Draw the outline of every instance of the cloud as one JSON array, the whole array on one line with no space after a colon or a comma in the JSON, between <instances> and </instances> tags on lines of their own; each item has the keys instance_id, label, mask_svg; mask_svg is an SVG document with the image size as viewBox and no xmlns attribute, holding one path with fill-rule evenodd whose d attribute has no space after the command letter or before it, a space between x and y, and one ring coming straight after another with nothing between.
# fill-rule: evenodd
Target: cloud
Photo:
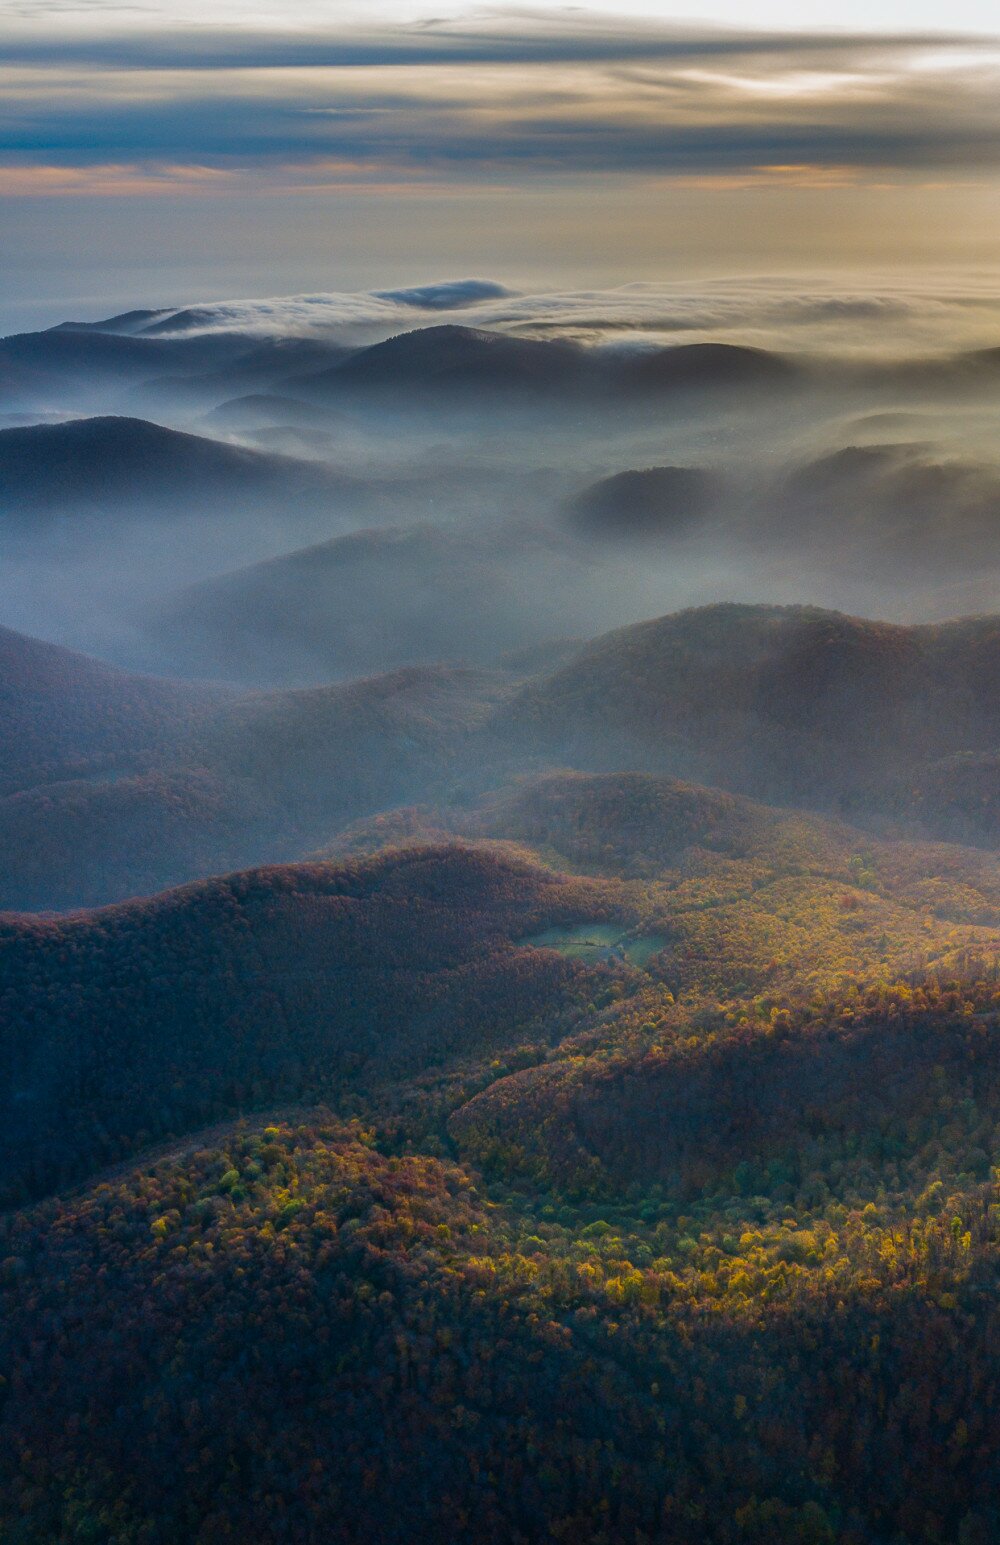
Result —
<instances>
[{"instance_id":1,"label":"cloud","mask_svg":"<svg viewBox=\"0 0 1000 1545\"><path fill-rule=\"evenodd\" d=\"M101 69L196 71L319 69L356 70L476 66L570 65L741 60L752 58L838 58L924 46L963 48L967 53L995 47L996 43L942 30L929 34L710 30L608 18L581 11L565 12L561 23L520 12L474 28L453 23L377 29L275 30L172 26L159 32L146 28L132 33L46 32L17 36L12 33L0 41L0 64L79 66Z\"/></svg>"},{"instance_id":2,"label":"cloud","mask_svg":"<svg viewBox=\"0 0 1000 1545\"><path fill-rule=\"evenodd\" d=\"M434 311L451 310L475 305L489 300L507 298L514 293L498 282L473 279L459 281L420 286L397 290L376 292L376 298L422 309Z\"/></svg>"},{"instance_id":3,"label":"cloud","mask_svg":"<svg viewBox=\"0 0 1000 1545\"><path fill-rule=\"evenodd\" d=\"M388 291L337 292L214 302L195 302L178 310L174 327L167 317L158 322L157 332L195 333L225 331L265 335L285 335L357 333L386 336L393 332L422 326L426 312L478 310L490 302L515 302L517 293L497 282L478 278L425 284Z\"/></svg>"},{"instance_id":4,"label":"cloud","mask_svg":"<svg viewBox=\"0 0 1000 1545\"><path fill-rule=\"evenodd\" d=\"M264 336L317 334L362 343L426 325L427 296L450 297L449 321L540 337L559 336L606 347L633 347L696 339L747 342L791 350L831 349L849 353L948 349L983 342L985 328L1000 336L1000 306L995 285L986 277L961 285L897 280L889 292L872 283L845 287L842 280L812 278L808 283L781 276L748 280L629 284L613 288L518 294L488 280L453 281L380 292L339 292L195 303L178 312L178 332L236 331Z\"/></svg>"},{"instance_id":5,"label":"cloud","mask_svg":"<svg viewBox=\"0 0 1000 1545\"><path fill-rule=\"evenodd\" d=\"M396 32L288 35L144 31L128 37L14 37L0 51L0 130L8 168L135 164L150 191L157 191L159 167L206 168L246 176L314 189L329 185L518 185L591 176L759 178L819 185L878 175L980 175L1000 169L1000 49L996 43L964 39L701 33L602 21L568 12L562 26L397 28Z\"/></svg>"},{"instance_id":6,"label":"cloud","mask_svg":"<svg viewBox=\"0 0 1000 1545\"><path fill-rule=\"evenodd\" d=\"M83 165L45 164L0 165L0 197L14 198L21 197L81 196L106 197L147 196L182 191L187 194L218 193L229 189L232 175L221 168L164 163L146 167L132 163L109 162Z\"/></svg>"}]
</instances>

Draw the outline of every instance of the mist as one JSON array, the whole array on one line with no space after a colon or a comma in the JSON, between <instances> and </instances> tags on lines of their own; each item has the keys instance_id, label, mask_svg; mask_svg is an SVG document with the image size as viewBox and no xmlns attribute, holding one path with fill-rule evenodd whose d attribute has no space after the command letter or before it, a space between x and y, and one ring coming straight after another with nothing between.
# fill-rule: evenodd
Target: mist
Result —
<instances>
[{"instance_id":1,"label":"mist","mask_svg":"<svg viewBox=\"0 0 1000 1545\"><path fill-rule=\"evenodd\" d=\"M780 289L777 283L635 286L603 293L524 295L497 281L469 279L378 294L322 295L139 311L5 340L0 472L4 556L0 606L7 625L144 670L258 687L310 685L434 661L508 668L509 657L709 601L800 602L914 623L989 609L997 596L1000 467L993 428L1000 389L1000 317L989 287L837 290L831 281Z\"/></svg>"},{"instance_id":2,"label":"mist","mask_svg":"<svg viewBox=\"0 0 1000 1545\"><path fill-rule=\"evenodd\" d=\"M0 621L8 630L8 711L27 727L3 771L0 836L7 876L0 903L29 908L88 906L256 863L284 862L336 846L344 829L413 804L399 831L511 835L484 813L495 789L561 767L689 779L848 816L872 829L992 843L996 835L993 721L952 722L941 701L967 702L995 644L988 616L956 634L950 619L994 610L1000 573L1000 465L993 428L1000 397L1000 313L984 282L906 287L735 281L534 294L482 277L378 291L132 309L5 339L0 464Z\"/></svg>"}]
</instances>

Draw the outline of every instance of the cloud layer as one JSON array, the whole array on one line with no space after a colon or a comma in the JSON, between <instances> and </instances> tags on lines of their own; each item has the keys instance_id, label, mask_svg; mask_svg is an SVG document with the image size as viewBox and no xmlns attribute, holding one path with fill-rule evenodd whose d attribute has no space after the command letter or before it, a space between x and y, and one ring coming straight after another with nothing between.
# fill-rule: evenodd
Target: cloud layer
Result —
<instances>
[{"instance_id":1,"label":"cloud layer","mask_svg":"<svg viewBox=\"0 0 1000 1545\"><path fill-rule=\"evenodd\" d=\"M178 311L176 325L159 318L157 332L196 333L227 331L264 336L315 335L351 342L369 341L436 323L436 313L447 312L447 322L543 338L562 337L606 347L637 347L674 341L723 340L793 350L827 349L842 355L936 352L995 342L1000 336L1000 293L989 278L966 280L895 279L891 286L858 282L848 288L841 277L816 277L637 283L608 288L519 293L493 280L465 279L384 291L335 292L196 303Z\"/></svg>"},{"instance_id":2,"label":"cloud layer","mask_svg":"<svg viewBox=\"0 0 1000 1545\"><path fill-rule=\"evenodd\" d=\"M22 27L0 47L3 144L0 191L64 194L121 190L148 194L180 187L244 191L249 183L308 189L562 182L602 176L790 180L992 175L1000 166L1000 43L964 37L759 35L674 29L566 12L560 24L500 14L480 26L431 24L365 32L339 29L290 34L145 26L129 35Z\"/></svg>"}]
</instances>

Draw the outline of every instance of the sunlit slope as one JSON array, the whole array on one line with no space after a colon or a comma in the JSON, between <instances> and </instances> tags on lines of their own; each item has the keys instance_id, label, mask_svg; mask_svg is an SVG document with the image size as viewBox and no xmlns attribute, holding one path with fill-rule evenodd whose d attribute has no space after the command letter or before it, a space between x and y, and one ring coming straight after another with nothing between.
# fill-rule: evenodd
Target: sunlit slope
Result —
<instances>
[{"instance_id":1,"label":"sunlit slope","mask_svg":"<svg viewBox=\"0 0 1000 1545\"><path fill-rule=\"evenodd\" d=\"M350 1541L363 1532L388 1542L501 1542L563 1536L592 1545L640 1538L689 1545L693 1526L708 1545L826 1545L990 1538L997 1482L991 1442L998 1263L995 1184L973 1180L949 1195L931 1190L903 1213L886 1198L844 1207L839 1183L808 1207L788 1193L771 1214L764 1199L723 1191L678 1213L655 1186L626 1203L568 1204L561 1196L493 1195L475 1172L430 1157L379 1153L366 1133L278 1124L229 1136L86 1193L2 1221L0 1517L17 1538L36 1545L104 1532L215 1544L231 1537Z\"/></svg>"},{"instance_id":2,"label":"sunlit slope","mask_svg":"<svg viewBox=\"0 0 1000 1545\"><path fill-rule=\"evenodd\" d=\"M871 842L849 827L650 777L548 777L470 808L449 827L447 813L405 812L356 827L345 846L385 850L374 857L251 871L57 922L8 914L3 931L8 1064L7 1119L19 1136L7 1168L12 1187L48 1186L158 1136L268 1101L371 1092L373 1078L415 1076L453 1056L486 1057L491 1046L550 1045L566 1032L565 1011L579 989L584 1008L617 996L633 1006L611 1025L594 1021L598 1042L618 1046L636 1024L657 1023L671 1004L741 1006L753 997L753 1021L778 1008L851 995L904 974L965 971L969 962L1000 956L1000 868L989 854L942 845Z\"/></svg>"}]
</instances>

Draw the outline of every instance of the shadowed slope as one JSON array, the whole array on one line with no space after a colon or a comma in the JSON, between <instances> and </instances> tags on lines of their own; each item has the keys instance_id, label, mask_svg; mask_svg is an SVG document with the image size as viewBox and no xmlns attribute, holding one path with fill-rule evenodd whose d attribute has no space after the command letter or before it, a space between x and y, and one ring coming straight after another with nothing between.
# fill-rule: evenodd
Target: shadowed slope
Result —
<instances>
[{"instance_id":1,"label":"shadowed slope","mask_svg":"<svg viewBox=\"0 0 1000 1545\"><path fill-rule=\"evenodd\" d=\"M0 507L8 519L23 522L28 515L58 511L91 511L110 521L130 508L163 507L164 513L186 517L205 503L237 502L256 497L294 499L306 492L334 491L354 486L351 479L344 479L310 463L274 456L166 428L139 418L101 417L0 430Z\"/></svg>"},{"instance_id":2,"label":"shadowed slope","mask_svg":"<svg viewBox=\"0 0 1000 1545\"><path fill-rule=\"evenodd\" d=\"M597 882L559 877L511 853L453 847L384 856L363 864L311 865L251 871L54 923L9 914L0 921L3 1028L0 1034L0 1104L11 1145L0 1172L6 1202L85 1174L151 1140L275 1099L311 1099L338 1091L350 1103L360 1090L523 1038L530 1023L551 1039L573 1000L581 968L554 955L517 950L511 943L545 922L582 914L605 915L613 901Z\"/></svg>"},{"instance_id":3,"label":"shadowed slope","mask_svg":"<svg viewBox=\"0 0 1000 1545\"><path fill-rule=\"evenodd\" d=\"M0 792L82 772L111 772L134 767L149 755L166 759L197 722L217 708L230 695L226 689L185 684L127 673L84 655L0 627L0 710L4 731L0 752Z\"/></svg>"},{"instance_id":4,"label":"shadowed slope","mask_svg":"<svg viewBox=\"0 0 1000 1545\"><path fill-rule=\"evenodd\" d=\"M161 725L153 754L145 725L115 734L86 680L78 697L66 693L67 712L40 744L50 759L42 768L20 763L19 791L0 801L0 850L7 856L0 882L0 904L20 908L63 908L109 902L228 869L298 857L348 820L448 787L469 762L475 738L503 686L488 674L440 667L406 671L340 686L293 692L205 695L203 710ZM51 760L76 745L93 719L94 748L88 762ZM203 704L197 691L153 683L168 699ZM129 703L144 679L108 672ZM30 698L21 710L32 723L38 707Z\"/></svg>"},{"instance_id":5,"label":"shadowed slope","mask_svg":"<svg viewBox=\"0 0 1000 1545\"><path fill-rule=\"evenodd\" d=\"M951 753L993 751L1000 742L1000 619L986 616L931 626L908 627L872 622L810 608L726 605L679 613L602 636L551 676L526 687L507 712L504 729L569 766L648 768L728 787L779 802L839 807L862 815L887 803L891 786L926 763Z\"/></svg>"}]
</instances>

